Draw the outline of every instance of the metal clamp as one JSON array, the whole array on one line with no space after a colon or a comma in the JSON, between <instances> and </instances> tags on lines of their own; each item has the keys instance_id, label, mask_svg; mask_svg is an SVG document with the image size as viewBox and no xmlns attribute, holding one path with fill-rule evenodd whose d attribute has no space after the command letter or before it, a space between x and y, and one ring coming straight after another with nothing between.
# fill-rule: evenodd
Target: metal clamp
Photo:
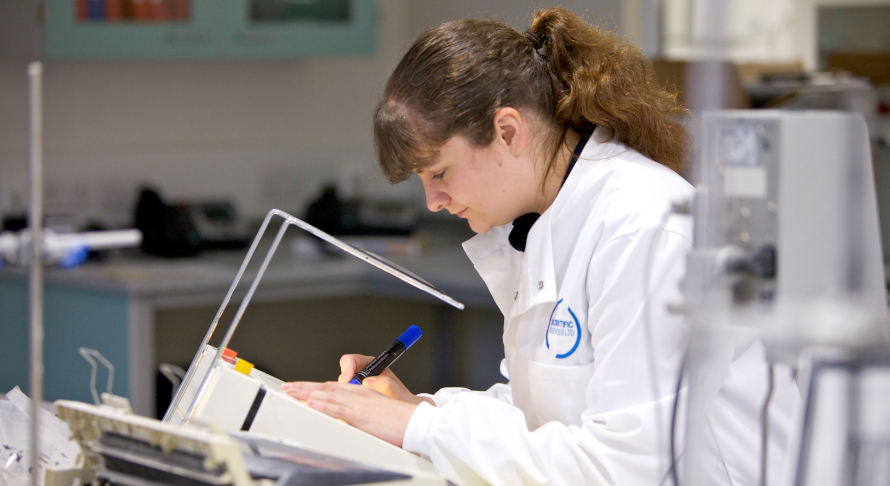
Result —
<instances>
[{"instance_id":1,"label":"metal clamp","mask_svg":"<svg viewBox=\"0 0 890 486\"><path fill-rule=\"evenodd\" d=\"M97 360L103 364L108 370L107 394L112 394L114 374L114 367L98 350L82 347L80 347L78 351L85 360L90 363L92 368L91 372L90 385L92 395L96 405L101 405L101 401L96 388L96 384L98 365Z\"/></svg>"}]
</instances>

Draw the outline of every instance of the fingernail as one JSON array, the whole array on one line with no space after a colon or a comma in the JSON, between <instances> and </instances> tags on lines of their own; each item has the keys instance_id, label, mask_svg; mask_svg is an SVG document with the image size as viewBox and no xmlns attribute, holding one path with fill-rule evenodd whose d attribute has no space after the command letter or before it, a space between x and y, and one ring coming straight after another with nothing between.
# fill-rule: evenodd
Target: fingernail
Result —
<instances>
[{"instance_id":1,"label":"fingernail","mask_svg":"<svg viewBox=\"0 0 890 486\"><path fill-rule=\"evenodd\" d=\"M288 391L292 389L293 388L291 384L289 383L284 383L282 386L282 390L284 391Z\"/></svg>"}]
</instances>

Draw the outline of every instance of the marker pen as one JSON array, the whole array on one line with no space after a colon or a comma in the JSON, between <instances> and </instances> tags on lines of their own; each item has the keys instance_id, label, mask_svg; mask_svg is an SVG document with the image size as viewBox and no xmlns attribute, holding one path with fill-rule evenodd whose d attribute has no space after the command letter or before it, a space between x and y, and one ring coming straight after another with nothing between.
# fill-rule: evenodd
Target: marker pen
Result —
<instances>
[{"instance_id":1,"label":"marker pen","mask_svg":"<svg viewBox=\"0 0 890 486\"><path fill-rule=\"evenodd\" d=\"M383 352L358 373L355 376L349 383L360 385L364 379L370 376L377 376L388 368L393 363L422 336L422 332L416 325L412 325L404 332Z\"/></svg>"}]
</instances>

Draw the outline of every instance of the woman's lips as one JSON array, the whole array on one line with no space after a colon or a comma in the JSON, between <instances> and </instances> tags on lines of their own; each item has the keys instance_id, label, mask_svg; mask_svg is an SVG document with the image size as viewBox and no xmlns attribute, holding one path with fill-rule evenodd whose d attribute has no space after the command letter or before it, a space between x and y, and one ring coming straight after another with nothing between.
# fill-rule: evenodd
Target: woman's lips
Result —
<instances>
[{"instance_id":1,"label":"woman's lips","mask_svg":"<svg viewBox=\"0 0 890 486\"><path fill-rule=\"evenodd\" d=\"M468 209L469 208L466 208L455 215L462 218L464 214L465 214Z\"/></svg>"}]
</instances>

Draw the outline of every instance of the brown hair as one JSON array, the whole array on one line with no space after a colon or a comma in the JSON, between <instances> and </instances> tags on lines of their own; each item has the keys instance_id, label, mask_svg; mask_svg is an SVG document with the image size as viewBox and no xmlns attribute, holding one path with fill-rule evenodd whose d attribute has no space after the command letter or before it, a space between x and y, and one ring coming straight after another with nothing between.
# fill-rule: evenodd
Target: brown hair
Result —
<instances>
[{"instance_id":1,"label":"brown hair","mask_svg":"<svg viewBox=\"0 0 890 486\"><path fill-rule=\"evenodd\" d=\"M565 9L552 8L536 12L528 33L522 34L501 21L464 19L442 24L423 33L414 43L391 75L374 116L374 136L381 169L390 181L398 182L431 164L439 147L454 135L464 136L474 145L487 147L494 139L493 116L498 109L507 106L534 112L548 125L553 152L544 174L552 172L560 146L564 144L569 128L589 136L596 126L607 128L622 142L658 162L680 172L688 154L689 134L679 118L688 113L673 95L655 84L650 64L638 49L615 35L592 27Z\"/></svg>"}]
</instances>

